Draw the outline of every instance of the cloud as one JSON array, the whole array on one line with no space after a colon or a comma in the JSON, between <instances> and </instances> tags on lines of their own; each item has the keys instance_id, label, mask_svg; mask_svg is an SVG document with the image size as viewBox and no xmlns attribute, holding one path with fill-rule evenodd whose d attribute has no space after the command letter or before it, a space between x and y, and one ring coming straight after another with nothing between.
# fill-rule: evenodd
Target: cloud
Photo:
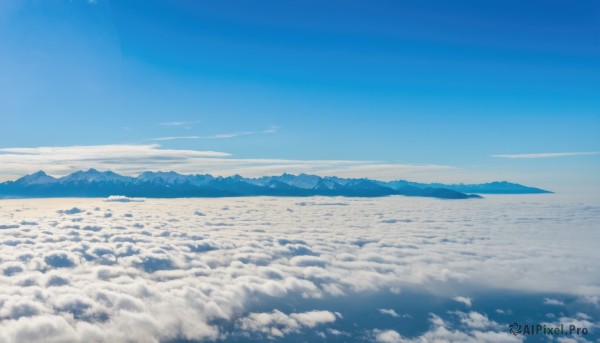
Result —
<instances>
[{"instance_id":1,"label":"cloud","mask_svg":"<svg viewBox=\"0 0 600 343\"><path fill-rule=\"evenodd\" d=\"M112 158L114 159L131 158L136 155L140 155L144 158L154 157L163 158L167 156L192 157L220 157L231 156L228 153L209 151L160 149L158 144L146 145L104 145L82 146L50 147L20 148L0 148L0 157L25 156L54 159L63 158L67 162L71 160L91 160Z\"/></svg>"},{"instance_id":2,"label":"cloud","mask_svg":"<svg viewBox=\"0 0 600 343\"><path fill-rule=\"evenodd\" d=\"M468 313L458 311L456 312L460 319L461 323L468 327L478 329L499 328L499 325L495 322L491 320L484 314L478 312L472 311Z\"/></svg>"},{"instance_id":3,"label":"cloud","mask_svg":"<svg viewBox=\"0 0 600 343\"><path fill-rule=\"evenodd\" d=\"M471 307L472 303L472 302L471 298L462 296L456 296L452 298L455 301L462 303L468 307Z\"/></svg>"},{"instance_id":4,"label":"cloud","mask_svg":"<svg viewBox=\"0 0 600 343\"><path fill-rule=\"evenodd\" d=\"M143 202L144 200L145 199L141 199L126 197L127 196L112 195L114 196L110 196L105 199L106 202Z\"/></svg>"},{"instance_id":5,"label":"cloud","mask_svg":"<svg viewBox=\"0 0 600 343\"><path fill-rule=\"evenodd\" d=\"M525 159L548 158L559 157L572 156L595 155L600 154L600 152L558 152L556 153L543 153L521 154L504 154L490 155L493 157L505 158L514 159Z\"/></svg>"},{"instance_id":6,"label":"cloud","mask_svg":"<svg viewBox=\"0 0 600 343\"><path fill-rule=\"evenodd\" d=\"M485 326L454 328L440 317L432 313L430 319L431 326L428 331L416 337L412 338L403 337L400 333L394 330L382 330L376 329L372 332L375 342L380 343L391 343L446 342L462 342L466 343L491 342L505 343L516 342L524 342L523 336L514 336L505 331L497 327L497 323L487 321ZM488 326L496 327L492 330Z\"/></svg>"},{"instance_id":7,"label":"cloud","mask_svg":"<svg viewBox=\"0 0 600 343\"><path fill-rule=\"evenodd\" d=\"M224 133L216 134L212 135L198 136L194 135L182 136L160 137L149 139L155 141L166 141L186 139L220 139L233 138L243 136L261 135L268 134L272 134L277 132L277 127L273 127L262 131L244 131Z\"/></svg>"},{"instance_id":8,"label":"cloud","mask_svg":"<svg viewBox=\"0 0 600 343\"><path fill-rule=\"evenodd\" d=\"M337 318L334 313L327 311L309 311L311 312L285 314L275 309L272 313L251 313L247 316L239 320L238 324L241 330L261 332L265 334L269 337L282 337L291 333L296 333L303 329L316 327L316 326L335 322Z\"/></svg>"},{"instance_id":9,"label":"cloud","mask_svg":"<svg viewBox=\"0 0 600 343\"><path fill-rule=\"evenodd\" d=\"M416 165L396 163L386 163L379 161L333 160L296 160L257 158L235 159L228 153L224 152L161 148L158 144L142 145L123 145L116 145L18 148L0 148L0 165L2 165L3 178L15 178L41 170L55 176L63 176L78 170L85 170L92 168L103 170L110 170L126 175L132 176L148 170L159 171L174 171L186 174L207 173L224 176L239 174L250 177L279 174L286 172L293 173L313 173L325 176L358 177L368 177L386 180L433 175L444 175L457 168L435 165Z\"/></svg>"},{"instance_id":10,"label":"cloud","mask_svg":"<svg viewBox=\"0 0 600 343\"><path fill-rule=\"evenodd\" d=\"M544 299L544 304L547 305L565 306L564 302L557 299L547 298Z\"/></svg>"},{"instance_id":11,"label":"cloud","mask_svg":"<svg viewBox=\"0 0 600 343\"><path fill-rule=\"evenodd\" d=\"M580 342L589 342L593 340L596 335L593 334L600 328L600 322L596 320L595 322L592 317L584 313L579 312L573 315L566 315L561 312L559 316L552 317L556 319L551 322L545 322L540 324L545 325L548 327L559 327L564 326L565 328L571 325L580 328L587 328L591 335L587 335L587 337L584 335L573 335L570 337L560 337L566 339L562 340L559 337L558 341L563 343Z\"/></svg>"},{"instance_id":12,"label":"cloud","mask_svg":"<svg viewBox=\"0 0 600 343\"><path fill-rule=\"evenodd\" d=\"M400 316L395 310L391 309L379 309L379 312L382 314L389 315L395 318L399 317Z\"/></svg>"},{"instance_id":13,"label":"cloud","mask_svg":"<svg viewBox=\"0 0 600 343\"><path fill-rule=\"evenodd\" d=\"M296 206L298 199L261 197L218 199L147 199L143 202L107 202L103 199L51 199L1 200L0 224L6 226L0 238L0 342L34 341L77 342L147 342L255 339L308 335L303 341L315 341L317 333L335 335L348 331L350 336L385 342L405 341L516 342L521 340L508 335L505 325L480 310L448 311L453 305L430 317L430 328L424 332L406 333L403 326L379 327L385 321L401 322L404 318L391 308L406 310L396 299L412 288L432 295L436 299L469 299L470 290L483 297L487 289L499 303L488 305L492 309L508 305L500 290L540 295L532 304L539 304L549 294L595 299L600 296L597 246L600 218L600 206L562 200L558 197L532 197L504 196L469 204L426 199L395 197L380 199L344 199L344 206ZM381 322L359 321L334 306L351 302L353 307L371 306L366 313L385 316ZM597 328L597 322L583 313L567 320ZM411 218L412 222L381 223L387 218ZM385 297L386 303L370 304L370 295ZM579 313L589 308L576 302L567 304ZM31 226L13 225L24 221L39 223ZM314 198L315 204L325 204L326 198ZM517 310L505 320L514 320Z\"/></svg>"},{"instance_id":14,"label":"cloud","mask_svg":"<svg viewBox=\"0 0 600 343\"><path fill-rule=\"evenodd\" d=\"M158 123L158 125L163 126L188 126L197 123L201 122L199 121L172 121L170 122L164 122Z\"/></svg>"},{"instance_id":15,"label":"cloud","mask_svg":"<svg viewBox=\"0 0 600 343\"><path fill-rule=\"evenodd\" d=\"M380 343L400 343L405 341L399 333L393 330L375 330L374 335L375 333L375 342Z\"/></svg>"}]
</instances>

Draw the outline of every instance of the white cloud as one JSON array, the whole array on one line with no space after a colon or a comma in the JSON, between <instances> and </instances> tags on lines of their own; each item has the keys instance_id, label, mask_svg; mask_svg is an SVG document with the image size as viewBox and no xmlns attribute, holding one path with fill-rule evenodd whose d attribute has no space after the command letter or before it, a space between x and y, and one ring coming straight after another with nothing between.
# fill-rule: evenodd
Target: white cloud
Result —
<instances>
[{"instance_id":1,"label":"white cloud","mask_svg":"<svg viewBox=\"0 0 600 343\"><path fill-rule=\"evenodd\" d=\"M457 311L456 313L460 318L461 323L462 323L468 327L478 329L487 329L492 328L499 329L499 324L491 320L484 314L478 312L472 311L468 313Z\"/></svg>"},{"instance_id":2,"label":"white cloud","mask_svg":"<svg viewBox=\"0 0 600 343\"><path fill-rule=\"evenodd\" d=\"M379 312L382 314L389 315L395 318L400 316L399 315L394 309L379 309Z\"/></svg>"},{"instance_id":3,"label":"white cloud","mask_svg":"<svg viewBox=\"0 0 600 343\"><path fill-rule=\"evenodd\" d=\"M375 341L378 343L398 343L405 342L405 341L398 332L397 332L393 330L385 330L381 331L379 330L375 330L374 335L375 333Z\"/></svg>"},{"instance_id":4,"label":"white cloud","mask_svg":"<svg viewBox=\"0 0 600 343\"><path fill-rule=\"evenodd\" d=\"M358 177L368 177L386 180L415 177L446 173L454 168L448 166L387 163L375 161L331 160L297 160L248 158L244 159L232 158L230 154L223 152L177 149L165 149L156 144L149 145L108 145L22 148L0 148L0 165L2 165L2 174L0 178L13 179L44 169L48 174L55 176L63 176L78 170L85 170L92 168L103 170L111 170L124 175L136 175L144 171L174 171L187 174L206 173L224 176L239 174L250 177L287 173L314 173L325 176Z\"/></svg>"},{"instance_id":5,"label":"white cloud","mask_svg":"<svg viewBox=\"0 0 600 343\"><path fill-rule=\"evenodd\" d=\"M143 202L144 200L145 199L132 198L124 196L114 195L112 196L110 196L105 199L106 202Z\"/></svg>"},{"instance_id":6,"label":"white cloud","mask_svg":"<svg viewBox=\"0 0 600 343\"><path fill-rule=\"evenodd\" d=\"M455 301L462 303L468 307L471 307L472 303L472 299L468 297L460 296L456 296L452 298Z\"/></svg>"},{"instance_id":7,"label":"white cloud","mask_svg":"<svg viewBox=\"0 0 600 343\"><path fill-rule=\"evenodd\" d=\"M567 316L561 313L561 315L552 322L540 323L549 327L559 327L562 325L566 327L573 325L578 328L586 328L590 334L591 333L597 332L600 327L600 322L594 321L589 315L582 313L577 313L571 316ZM593 337L587 337L583 335L578 336L576 335L572 335L569 337L563 337L567 340L558 340L562 343L581 342L590 342L589 338Z\"/></svg>"},{"instance_id":8,"label":"white cloud","mask_svg":"<svg viewBox=\"0 0 600 343\"><path fill-rule=\"evenodd\" d=\"M469 289L483 290L567 294L597 300L600 290L596 285L600 272L595 266L600 257L596 244L600 230L600 205L564 201L559 196L492 196L481 202L458 202L398 197L375 199L343 199L344 206L300 206L298 198L147 199L143 202L107 202L103 199L55 199L1 200L0 225L4 225L0 242L0 342L34 341L105 342L192 340L226 340L231 335L278 337L308 332L338 335L353 326L342 327L346 313L337 314L328 300L344 296L353 301L361 296L396 289L416 288L447 299L456 294L469 294ZM393 330L370 328L363 334L381 342L409 341L518 342L502 325L480 310L448 313L457 320L454 327L437 315L432 316L430 330L408 338L400 325ZM591 317L580 314L566 321L597 327ZM378 306L368 310L396 317L398 312ZM340 204L340 199L316 198L314 204ZM382 223L382 219L408 217L412 222ZM308 308L296 309L288 301L295 297ZM20 226L21 222L35 222L39 225Z\"/></svg>"},{"instance_id":9,"label":"white cloud","mask_svg":"<svg viewBox=\"0 0 600 343\"><path fill-rule=\"evenodd\" d=\"M257 135L272 134L277 132L277 127L273 127L268 129L260 131L243 131L224 133L209 135L200 136L196 135L178 136L161 137L149 139L155 141L166 141L179 140L186 139L184 140L195 139L220 139L233 138L243 136L250 136ZM181 124L178 122L176 123L167 123L170 124Z\"/></svg>"},{"instance_id":10,"label":"white cloud","mask_svg":"<svg viewBox=\"0 0 600 343\"><path fill-rule=\"evenodd\" d=\"M337 317L334 313L327 311L313 311L301 313L292 313L288 315L275 309L272 313L251 313L238 321L238 325L242 330L257 331L265 334L269 337L282 337L288 334L300 332L302 329L313 328L319 325L335 322Z\"/></svg>"},{"instance_id":11,"label":"white cloud","mask_svg":"<svg viewBox=\"0 0 600 343\"><path fill-rule=\"evenodd\" d=\"M525 159L546 158L559 157L572 156L595 155L600 154L600 152L558 152L556 153L542 153L520 154L502 154L492 155L492 157L506 158L515 159Z\"/></svg>"},{"instance_id":12,"label":"white cloud","mask_svg":"<svg viewBox=\"0 0 600 343\"><path fill-rule=\"evenodd\" d=\"M210 151L186 150L160 149L158 144L144 145L130 145L122 144L120 145L104 145L82 146L50 147L18 148L0 148L0 156L5 157L13 157L18 156L27 157L31 157L34 162L36 157L41 160L47 159L54 161L61 159L66 162L74 160L86 160L93 161L99 159L107 159L111 158L116 160L126 158L131 158L137 156L140 158L161 158L170 157L174 158L211 157L225 157L231 155L227 153Z\"/></svg>"},{"instance_id":13,"label":"white cloud","mask_svg":"<svg viewBox=\"0 0 600 343\"><path fill-rule=\"evenodd\" d=\"M199 121L172 121L170 122L164 122L158 123L158 125L163 126L187 126L201 122Z\"/></svg>"},{"instance_id":14,"label":"white cloud","mask_svg":"<svg viewBox=\"0 0 600 343\"><path fill-rule=\"evenodd\" d=\"M125 172L146 170L158 167L169 166L177 167L191 163L198 163L207 158L217 158L231 156L228 153L209 151L162 149L157 144L151 145L108 145L52 147L16 148L0 148L0 163L3 167L3 174L21 175L43 169L50 174L59 175L64 175L77 170L92 168L119 170Z\"/></svg>"},{"instance_id":15,"label":"white cloud","mask_svg":"<svg viewBox=\"0 0 600 343\"><path fill-rule=\"evenodd\" d=\"M547 298L544 299L544 304L547 305L553 305L560 306L564 306L564 302L557 299Z\"/></svg>"},{"instance_id":16,"label":"white cloud","mask_svg":"<svg viewBox=\"0 0 600 343\"><path fill-rule=\"evenodd\" d=\"M433 313L430 319L431 327L428 331L419 336L412 338L403 337L401 334L394 330L380 330L376 329L372 332L375 342L380 343L408 343L431 342L451 342L474 343L484 342L489 343L512 343L523 342L523 336L514 336L505 331L498 328L494 330L484 327L477 327L466 330L462 328L453 328L441 318Z\"/></svg>"}]
</instances>

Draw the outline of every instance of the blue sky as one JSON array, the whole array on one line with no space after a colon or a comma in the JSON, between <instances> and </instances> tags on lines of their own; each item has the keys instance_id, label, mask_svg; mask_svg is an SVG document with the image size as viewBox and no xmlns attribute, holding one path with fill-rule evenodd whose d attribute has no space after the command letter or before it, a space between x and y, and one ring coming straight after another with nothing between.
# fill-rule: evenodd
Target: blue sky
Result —
<instances>
[{"instance_id":1,"label":"blue sky","mask_svg":"<svg viewBox=\"0 0 600 343\"><path fill-rule=\"evenodd\" d=\"M600 4L595 1L307 1L115 1L56 0L50 1L4 1L0 5L0 180L43 168L60 174L82 167L104 167L127 173L151 169L258 175L286 170L424 181L475 182L505 179L560 190L600 189L600 45ZM163 161L206 151L221 152L217 160L197 159L168 164ZM140 148L157 159L155 165L133 165L127 156L139 153ZM115 148L122 157L118 162L107 157Z\"/></svg>"}]
</instances>

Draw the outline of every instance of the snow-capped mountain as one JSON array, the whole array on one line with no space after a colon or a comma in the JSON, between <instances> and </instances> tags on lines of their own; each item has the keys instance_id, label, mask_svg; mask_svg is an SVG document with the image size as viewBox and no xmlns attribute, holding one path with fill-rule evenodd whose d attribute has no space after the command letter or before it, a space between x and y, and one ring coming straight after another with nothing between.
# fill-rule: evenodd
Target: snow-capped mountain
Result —
<instances>
[{"instance_id":1,"label":"snow-capped mountain","mask_svg":"<svg viewBox=\"0 0 600 343\"><path fill-rule=\"evenodd\" d=\"M304 189L314 189L322 179L322 178L316 175L310 175L302 173L297 176L285 173L278 177L272 177L276 180L288 184L288 185Z\"/></svg>"},{"instance_id":2,"label":"snow-capped mountain","mask_svg":"<svg viewBox=\"0 0 600 343\"><path fill-rule=\"evenodd\" d=\"M145 197L205 197L269 195L274 196L346 196L369 197L393 195L420 196L454 199L462 199L480 196L465 194L455 188L459 188L476 190L480 193L490 192L521 193L542 193L547 191L506 182L472 185L420 184L401 180L388 182L366 179L351 179L304 174L294 175L286 173L278 176L268 176L257 178L245 178L239 175L225 177L206 174L184 175L174 172L145 172L136 177L123 176L111 171L101 171L90 169L86 171L78 171L58 179L48 175L42 171L11 181L0 184L0 197L103 197L113 195L119 195Z\"/></svg>"},{"instance_id":3,"label":"snow-capped mountain","mask_svg":"<svg viewBox=\"0 0 600 343\"><path fill-rule=\"evenodd\" d=\"M313 189L322 190L335 190L340 189L344 187L345 183L343 184L334 182L326 178L322 178L313 188Z\"/></svg>"},{"instance_id":4,"label":"snow-capped mountain","mask_svg":"<svg viewBox=\"0 0 600 343\"><path fill-rule=\"evenodd\" d=\"M57 179L48 175L43 171L38 171L38 172L28 175L25 176L15 181L22 185L41 185L56 182Z\"/></svg>"},{"instance_id":5,"label":"snow-capped mountain","mask_svg":"<svg viewBox=\"0 0 600 343\"><path fill-rule=\"evenodd\" d=\"M185 176L172 171L170 172L152 172L148 171L141 174L135 179L135 183L139 184L140 183L150 182L151 183L159 183L172 185L173 184L181 184L189 182L189 176Z\"/></svg>"},{"instance_id":6,"label":"snow-capped mountain","mask_svg":"<svg viewBox=\"0 0 600 343\"><path fill-rule=\"evenodd\" d=\"M273 182L275 182L302 189L313 190L322 189L320 190L331 189L340 189L348 181L340 182L334 182L327 177L325 178L315 175L311 175L302 173L298 175L294 175L286 173L279 176L269 176L253 179L244 179L248 182L260 186L273 185Z\"/></svg>"},{"instance_id":7,"label":"snow-capped mountain","mask_svg":"<svg viewBox=\"0 0 600 343\"><path fill-rule=\"evenodd\" d=\"M110 171L101 172L95 169L90 169L86 171L78 171L57 180L61 183L92 183L109 182L116 183L118 182L123 183L127 183L133 180L131 177L126 177Z\"/></svg>"}]
</instances>

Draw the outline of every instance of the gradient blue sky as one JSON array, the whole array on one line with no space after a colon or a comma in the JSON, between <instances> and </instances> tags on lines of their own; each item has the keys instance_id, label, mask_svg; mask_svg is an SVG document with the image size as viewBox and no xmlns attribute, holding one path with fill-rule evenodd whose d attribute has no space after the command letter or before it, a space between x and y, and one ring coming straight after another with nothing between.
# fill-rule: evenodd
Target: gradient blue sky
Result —
<instances>
[{"instance_id":1,"label":"gradient blue sky","mask_svg":"<svg viewBox=\"0 0 600 343\"><path fill-rule=\"evenodd\" d=\"M147 165L147 169L227 173L239 172L252 175L287 170L424 181L475 182L503 179L559 190L600 190L600 11L600 2L596 1L166 1L55 0L49 1L1 1L0 11L0 178L7 179L41 168L60 174L81 167L109 167L125 173L137 173L144 165L130 165L126 152L119 161L105 161L107 150L136 151L141 145L160 162L198 151L213 151L231 154L214 161L187 160L183 163ZM47 151L36 147L55 147L53 158L46 158ZM67 147L89 146L85 152Z\"/></svg>"}]
</instances>

